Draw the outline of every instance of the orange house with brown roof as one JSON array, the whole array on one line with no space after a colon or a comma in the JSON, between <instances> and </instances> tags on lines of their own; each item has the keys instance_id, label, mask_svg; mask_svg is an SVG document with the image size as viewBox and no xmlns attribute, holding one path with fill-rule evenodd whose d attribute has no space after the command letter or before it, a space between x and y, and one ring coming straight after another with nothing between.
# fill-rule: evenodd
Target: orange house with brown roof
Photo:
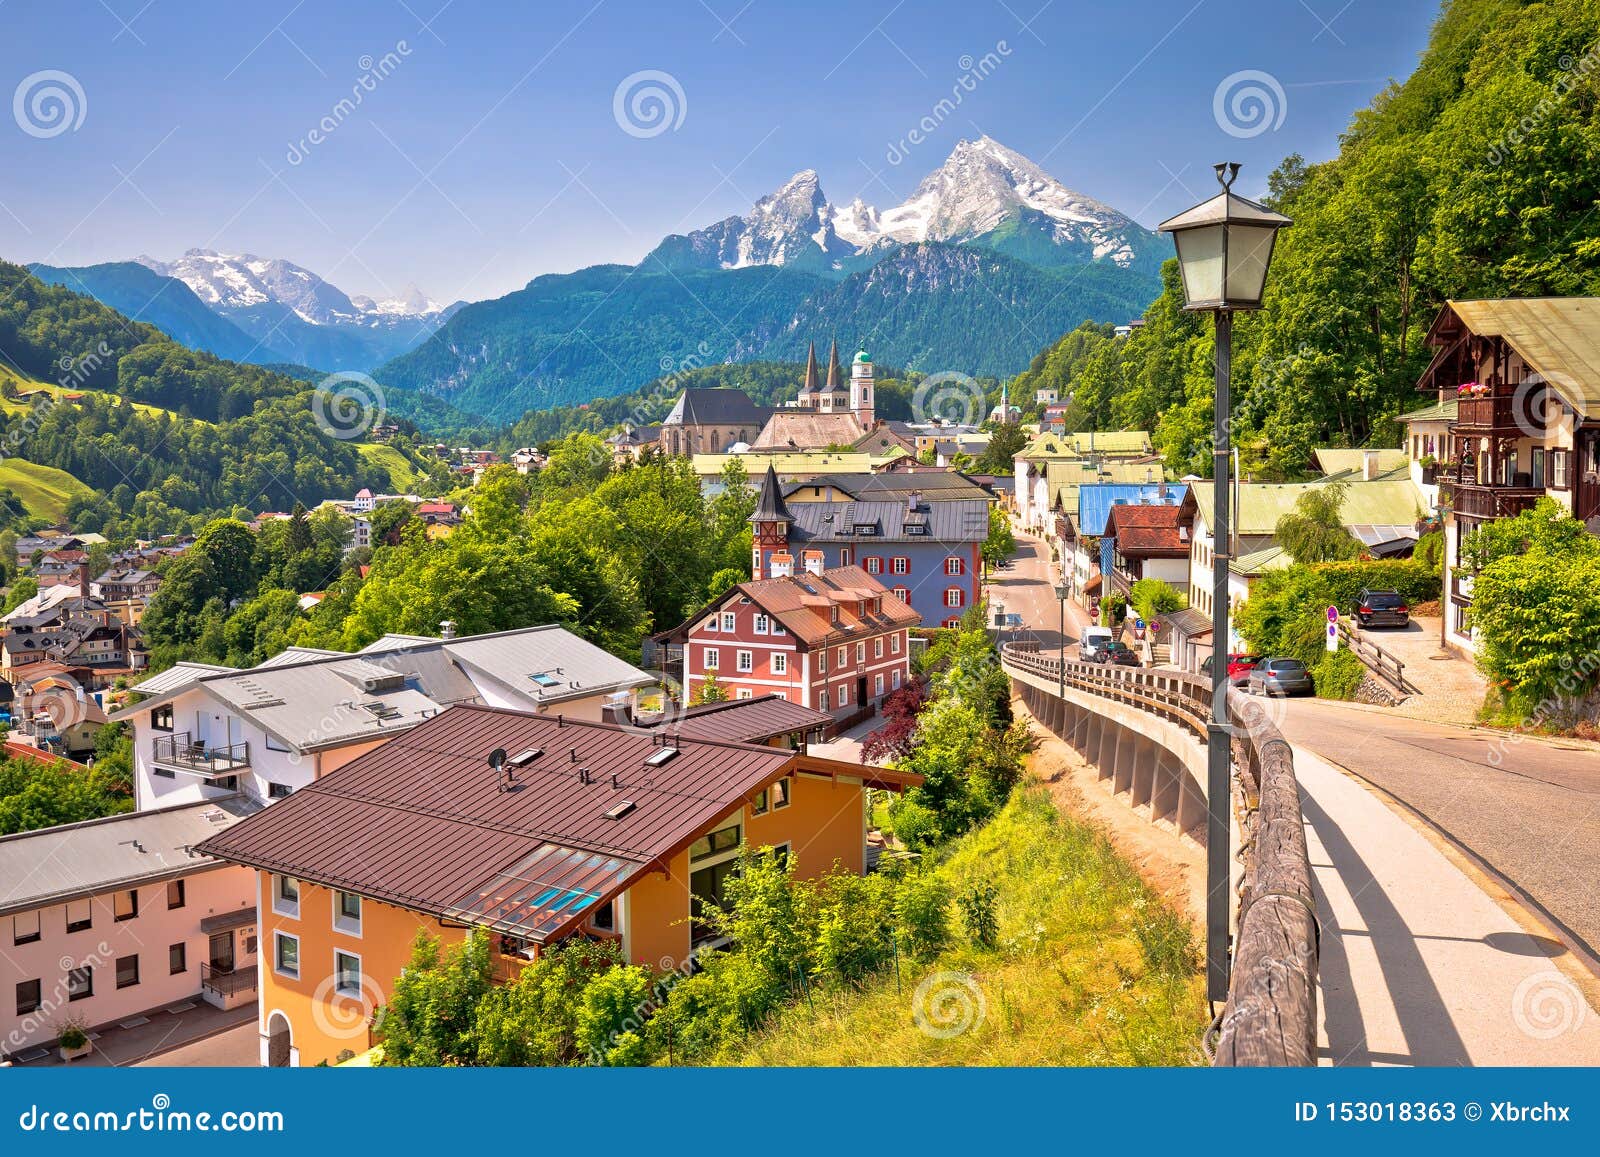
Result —
<instances>
[{"instance_id":1,"label":"orange house with brown roof","mask_svg":"<svg viewBox=\"0 0 1600 1157\"><path fill-rule=\"evenodd\" d=\"M369 1024L407 962L419 931L450 944L477 928L490 933L498 975L506 979L548 945L576 935L618 940L626 959L665 972L685 966L697 949L715 946L710 928L693 918L707 905L719 904L742 847L768 847L789 854L800 876L865 869L868 788L902 790L921 781L915 775L819 758L782 747L692 738L672 722L652 727L620 726L465 705L451 708L200 845L207 854L257 869L260 940L259 1026L263 1065L330 1063L370 1047Z\"/></svg>"}]
</instances>

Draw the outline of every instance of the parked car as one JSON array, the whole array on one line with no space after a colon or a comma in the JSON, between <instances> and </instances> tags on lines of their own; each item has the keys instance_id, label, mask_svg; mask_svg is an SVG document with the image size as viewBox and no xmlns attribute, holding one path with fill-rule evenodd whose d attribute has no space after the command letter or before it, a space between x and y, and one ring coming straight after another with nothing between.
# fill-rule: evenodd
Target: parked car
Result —
<instances>
[{"instance_id":1,"label":"parked car","mask_svg":"<svg viewBox=\"0 0 1600 1157\"><path fill-rule=\"evenodd\" d=\"M1248 674L1247 688L1251 693L1279 697L1295 695L1310 695L1314 693L1314 685L1310 674L1303 661L1287 658L1267 658L1258 663Z\"/></svg>"},{"instance_id":2,"label":"parked car","mask_svg":"<svg viewBox=\"0 0 1600 1157\"><path fill-rule=\"evenodd\" d=\"M1409 611L1404 599L1396 591L1364 589L1360 592L1354 616L1363 628L1374 626L1391 626L1404 628L1409 626Z\"/></svg>"},{"instance_id":3,"label":"parked car","mask_svg":"<svg viewBox=\"0 0 1600 1157\"><path fill-rule=\"evenodd\" d=\"M1141 663L1138 654L1121 641L1111 641L1096 651L1093 661L1098 663L1140 667Z\"/></svg>"},{"instance_id":4,"label":"parked car","mask_svg":"<svg viewBox=\"0 0 1600 1157\"><path fill-rule=\"evenodd\" d=\"M1090 662L1096 661L1097 652L1113 641L1114 636L1110 627L1098 626L1085 626L1079 641L1079 661Z\"/></svg>"},{"instance_id":5,"label":"parked car","mask_svg":"<svg viewBox=\"0 0 1600 1157\"><path fill-rule=\"evenodd\" d=\"M1242 688L1246 686L1250 672L1262 660L1263 656L1244 653L1229 653L1228 658L1228 678L1232 686ZM1209 678L1212 666L1212 658L1208 656L1201 662L1201 672Z\"/></svg>"}]
</instances>

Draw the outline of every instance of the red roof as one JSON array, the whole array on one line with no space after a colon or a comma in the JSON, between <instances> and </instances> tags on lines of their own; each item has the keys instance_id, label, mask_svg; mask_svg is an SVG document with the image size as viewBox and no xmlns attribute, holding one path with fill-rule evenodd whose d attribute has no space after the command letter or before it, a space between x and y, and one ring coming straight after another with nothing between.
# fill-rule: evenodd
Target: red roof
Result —
<instances>
[{"instance_id":1,"label":"red roof","mask_svg":"<svg viewBox=\"0 0 1600 1157\"><path fill-rule=\"evenodd\" d=\"M1177 505L1130 505L1114 505L1109 512L1106 534L1116 539L1118 551L1125 557L1187 557L1190 552L1190 543L1185 530L1187 525L1182 518L1182 508Z\"/></svg>"},{"instance_id":2,"label":"red roof","mask_svg":"<svg viewBox=\"0 0 1600 1157\"><path fill-rule=\"evenodd\" d=\"M729 598L744 596L763 609L808 647L869 637L895 628L915 626L922 622L919 613L858 566L835 567L818 574L809 573L741 583L733 591L684 625L686 629L723 608ZM863 605L880 599L878 612L863 611ZM836 606L839 613L836 621L831 613Z\"/></svg>"},{"instance_id":3,"label":"red roof","mask_svg":"<svg viewBox=\"0 0 1600 1157\"><path fill-rule=\"evenodd\" d=\"M652 865L668 858L785 772L795 753L775 748L680 738L666 748L664 734L462 704L447 710L204 843L210 855L539 940L558 936ZM542 751L518 768L508 791L485 760L498 747L512 754ZM677 753L656 765L645 762L669 749Z\"/></svg>"}]
</instances>

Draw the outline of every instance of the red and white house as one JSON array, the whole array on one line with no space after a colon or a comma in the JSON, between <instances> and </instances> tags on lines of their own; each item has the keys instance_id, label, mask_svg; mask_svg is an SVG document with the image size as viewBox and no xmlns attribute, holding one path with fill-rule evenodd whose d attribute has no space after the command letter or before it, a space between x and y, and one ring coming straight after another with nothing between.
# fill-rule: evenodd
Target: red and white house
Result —
<instances>
[{"instance_id":1,"label":"red and white house","mask_svg":"<svg viewBox=\"0 0 1600 1157\"><path fill-rule=\"evenodd\" d=\"M909 630L920 622L916 611L857 566L743 582L671 634L684 645L684 695L692 701L711 677L735 700L774 694L842 719L852 717L906 684L911 679Z\"/></svg>"}]
</instances>

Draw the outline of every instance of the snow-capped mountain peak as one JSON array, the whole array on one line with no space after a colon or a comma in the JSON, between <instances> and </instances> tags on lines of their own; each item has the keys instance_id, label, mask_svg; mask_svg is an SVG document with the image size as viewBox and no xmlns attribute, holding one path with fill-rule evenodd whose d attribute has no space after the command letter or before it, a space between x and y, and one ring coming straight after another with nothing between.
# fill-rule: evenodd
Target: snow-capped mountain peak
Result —
<instances>
[{"instance_id":1,"label":"snow-capped mountain peak","mask_svg":"<svg viewBox=\"0 0 1600 1157\"><path fill-rule=\"evenodd\" d=\"M838 270L860 265L851 261L900 244L981 242L1053 263L1107 261L1126 268L1150 251L1151 234L1115 208L1066 187L1029 159L989 137L960 141L940 167L923 179L908 199L882 212L858 197L843 208L827 202L815 170L803 170L757 202L748 215L730 217L705 229L667 239L652 256L664 262L699 268L723 268L800 263Z\"/></svg>"},{"instance_id":2,"label":"snow-capped mountain peak","mask_svg":"<svg viewBox=\"0 0 1600 1157\"><path fill-rule=\"evenodd\" d=\"M366 324L376 319L428 317L443 309L411 285L398 297L378 303L367 297L353 298L309 270L282 259L264 258L251 254L225 254L211 249L193 248L172 262L141 255L134 260L155 272L185 282L201 300L218 312L247 311L275 303L291 310L302 320L313 325Z\"/></svg>"}]
</instances>

